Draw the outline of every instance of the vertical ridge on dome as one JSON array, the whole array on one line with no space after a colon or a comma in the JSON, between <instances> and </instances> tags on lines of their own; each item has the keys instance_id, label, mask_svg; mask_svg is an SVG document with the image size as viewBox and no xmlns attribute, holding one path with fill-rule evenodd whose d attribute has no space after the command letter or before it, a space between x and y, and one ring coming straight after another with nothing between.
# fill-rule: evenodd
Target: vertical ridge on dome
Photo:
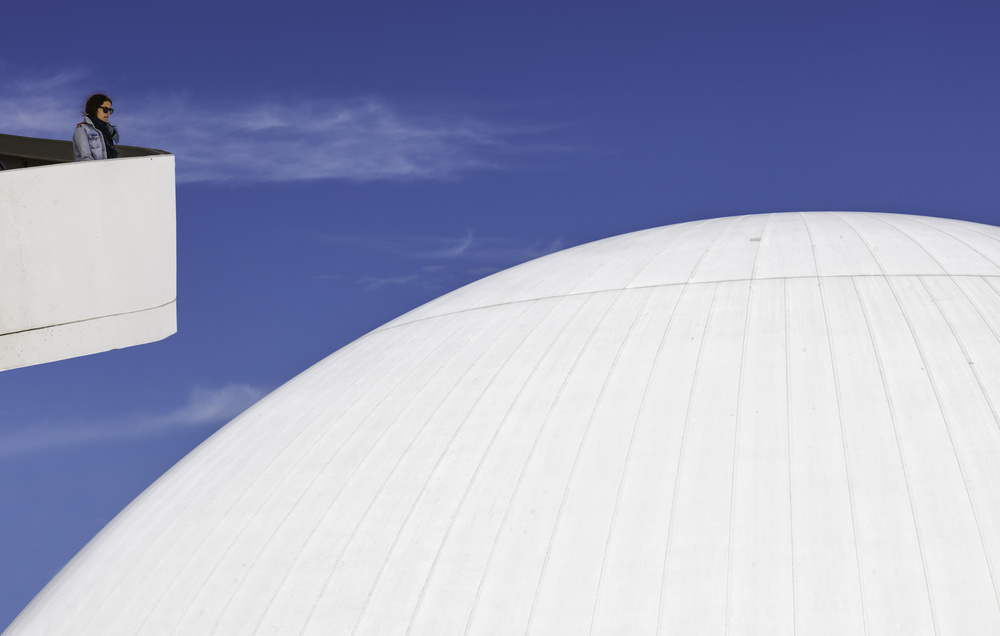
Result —
<instances>
[{"instance_id":1,"label":"vertical ridge on dome","mask_svg":"<svg viewBox=\"0 0 1000 636\"><path fill-rule=\"evenodd\" d=\"M949 324L957 335L961 331L968 341L962 345L964 350L990 408L999 433L1000 427L1000 365L989 363L1000 359L1000 291L983 277L965 277L952 279L954 286L962 295L947 296L956 299L958 305L965 311L960 311L950 304L941 311L947 313ZM932 280L924 283L931 284Z\"/></svg>"},{"instance_id":2,"label":"vertical ridge on dome","mask_svg":"<svg viewBox=\"0 0 1000 636\"><path fill-rule=\"evenodd\" d=\"M895 229L912 241L932 259L942 271L948 273L961 272L966 275L973 274L1000 275L1000 269L982 254L943 230L939 224L928 224L912 218L896 215L870 215L872 219Z\"/></svg>"},{"instance_id":3,"label":"vertical ridge on dome","mask_svg":"<svg viewBox=\"0 0 1000 636\"><path fill-rule=\"evenodd\" d=\"M689 432L696 409L695 399L701 378L704 374L704 358L705 344L708 339L708 329L718 296L719 285L691 287L695 301L702 301L703 305L691 313L696 317L700 329L692 330L691 339L698 342L692 363L689 367L691 376L689 394L684 402L683 413L675 423L680 429L673 479L670 485L670 505L665 532L665 542L657 621L657 632L663 624L674 625L678 614L686 605L678 593L678 586L684 583L677 578L692 573L688 571L677 572L673 555L689 546L682 544L680 548L676 547L678 541L675 527L681 524L679 509L685 507L678 504L684 493L685 477L683 469L689 446ZM698 616L691 618L700 618L705 608L697 607ZM692 541L697 538L689 535L683 538ZM691 529L695 535L700 527Z\"/></svg>"},{"instance_id":4,"label":"vertical ridge on dome","mask_svg":"<svg viewBox=\"0 0 1000 636\"><path fill-rule=\"evenodd\" d=\"M629 250L629 257L621 259L609 259L597 270L576 285L569 293L586 293L596 290L621 289L639 287L633 282L653 265L662 254L668 254L682 247L698 229L709 221L701 221L683 224L675 228L671 227L634 233Z\"/></svg>"},{"instance_id":5,"label":"vertical ridge on dome","mask_svg":"<svg viewBox=\"0 0 1000 636\"><path fill-rule=\"evenodd\" d=\"M832 362L820 286L815 278L786 280L787 344L791 474L791 495L794 502L792 523L795 549L792 563L797 573L795 589L797 629L807 633L832 633L855 634L864 632L862 591L860 587L849 470L846 465ZM811 493L823 493L820 498Z\"/></svg>"},{"instance_id":6,"label":"vertical ridge on dome","mask_svg":"<svg viewBox=\"0 0 1000 636\"><path fill-rule=\"evenodd\" d=\"M818 276L817 265L804 213L791 214L770 214L760 238L759 254L754 272L754 279Z\"/></svg>"},{"instance_id":7,"label":"vertical ridge on dome","mask_svg":"<svg viewBox=\"0 0 1000 636\"><path fill-rule=\"evenodd\" d=\"M928 217L906 217L912 218L913 222L934 227L957 240L977 254L982 256L996 267L1000 267L1000 228L979 224L963 223L948 219L932 219ZM956 250L956 254L960 254L963 250Z\"/></svg>"},{"instance_id":8,"label":"vertical ridge on dome","mask_svg":"<svg viewBox=\"0 0 1000 636\"><path fill-rule=\"evenodd\" d=\"M899 302L909 305L905 314L941 415L941 419L956 460L979 536L979 544L992 584L997 613L996 627L1000 629L1000 588L997 575L997 560L991 553L1000 555L1000 511L990 504L996 493L989 489L984 491L982 485L1000 478L1000 471L996 467L996 459L1000 454L1000 438L987 434L991 427L975 430L983 423L996 419L974 368L960 339L940 307L944 294L935 295L922 277L906 277L892 283ZM934 343L927 342L927 333L934 333ZM940 284L933 284L940 292L945 291Z\"/></svg>"},{"instance_id":9,"label":"vertical ridge on dome","mask_svg":"<svg viewBox=\"0 0 1000 636\"><path fill-rule=\"evenodd\" d=\"M613 471L609 486L614 489L612 512L601 556L600 573L588 624L588 633L627 633L641 628L654 614L651 594L647 593L644 605L636 595L621 595L641 568L642 557L635 554L637 523L650 524L649 509L643 500L650 483L657 483L657 462L651 459L649 448L662 448L661 444L649 444L653 440L651 428L662 428L648 416L650 405L657 401L656 393L664 388L655 381L661 376L656 371L671 363L663 355L668 336L672 334L677 305L681 299L679 290L650 289L647 304L638 319L635 330L638 335L627 342L629 349L617 364L630 371L637 369L648 370L645 382L632 382L628 373L618 372L615 387L608 387L619 394L632 393L623 423L627 435L622 435L627 444L620 470ZM602 416L606 419L615 419L619 411L613 406L603 408ZM643 587L648 590L657 589L652 578ZM660 525L652 523L649 530L656 531Z\"/></svg>"},{"instance_id":10,"label":"vertical ridge on dome","mask_svg":"<svg viewBox=\"0 0 1000 636\"><path fill-rule=\"evenodd\" d=\"M454 394L456 385L446 378L467 377L492 342L492 334L516 324L528 306L507 306L488 310L489 321L472 320L466 315L457 315L456 321L467 334L462 338L445 337L436 343L448 345L435 353L435 361L423 368L414 368L414 377L402 401L371 413L371 418L362 412L344 417L358 426L363 422L367 425L358 429L357 448L341 465L330 465L337 478L316 488L316 512L302 511L286 531L294 536L295 554L293 560L284 564L280 550L275 555L282 577L274 584L264 577L257 583L269 589L270 602L262 611L259 623L296 624L296 630L305 625L307 616L316 609L332 576L343 577L352 564L347 552L359 541L369 541L360 528L377 523L372 516L380 514L377 502L385 506L383 493L392 492L391 484L398 483L401 468L414 457L413 449L419 447L421 433ZM302 594L300 587L290 583L304 577L311 581L308 594ZM244 619L237 613L226 620L239 621ZM307 523L303 524L302 514L309 515Z\"/></svg>"},{"instance_id":11,"label":"vertical ridge on dome","mask_svg":"<svg viewBox=\"0 0 1000 636\"><path fill-rule=\"evenodd\" d=\"M578 400L565 397L580 367L592 356L592 345L600 327L606 320L614 294L596 294L586 301L591 310L582 314L577 328L561 332L559 347L566 355L557 365L564 370L562 376L538 378L540 383L535 392L540 408L534 411L532 417L536 422L536 431L528 448L520 447L525 454L509 496L504 503L504 513L489 544L489 548L467 616L464 631L468 634L477 625L485 624L484 630L495 629L500 625L517 626L527 624L527 605L516 606L505 597L504 588L515 577L523 581L524 589L535 590L534 565L540 567L541 555L535 551L533 565L511 540L544 522L540 518L552 509L537 509L538 497L556 491L539 482L539 472L551 464L550 447L572 430L564 432L559 425L558 412L568 404L576 404ZM434 633L439 621L423 621L423 630L416 633ZM451 604L451 598L441 595L448 605L438 606L439 612ZM498 574L500 567L506 570Z\"/></svg>"},{"instance_id":12,"label":"vertical ridge on dome","mask_svg":"<svg viewBox=\"0 0 1000 636\"><path fill-rule=\"evenodd\" d=\"M543 423L532 408L542 401L549 401L558 393L560 373L573 359L563 354L576 349L571 343L581 336L561 327L580 319L584 311L591 303L578 296L564 298L559 304L567 314L553 315L547 328L551 333L546 345L539 344L541 349L523 385L502 413L502 419L477 464L448 523L443 539L438 543L426 575L415 581L420 587L412 613L407 618L407 633L460 633L465 629L483 571L487 568L490 550L506 517L501 511L509 506L517 490L517 477L530 459ZM471 608L451 615L439 610L451 606ZM530 346L525 346L525 355L532 355Z\"/></svg>"},{"instance_id":13,"label":"vertical ridge on dome","mask_svg":"<svg viewBox=\"0 0 1000 636\"><path fill-rule=\"evenodd\" d=\"M418 604L421 591L434 570L435 558L446 541L480 467L509 422L508 416L544 358L560 326L577 313L580 305L560 300L534 302L530 313L540 314L542 318L528 317L525 328L519 332L511 330L514 337L508 347L502 342L496 343L505 356L472 404L438 458L412 504L369 590L367 600L351 633L368 633L382 629L388 624L405 624L410 622Z\"/></svg>"},{"instance_id":14,"label":"vertical ridge on dome","mask_svg":"<svg viewBox=\"0 0 1000 636\"><path fill-rule=\"evenodd\" d=\"M924 564L931 600L932 615L936 629L954 633L967 633L975 624L984 625L987 613L971 619L961 608L970 601L983 608L983 582L992 595L992 582L987 568L981 559L982 545L958 457L950 440L946 422L925 365L916 332L907 317L907 310L924 310L923 306L912 307L901 303L891 281L876 279L856 280L875 338L875 344L883 370L883 378L911 492L915 520L921 544ZM920 465L929 455L937 458L933 474L921 469ZM994 629L1000 629L1000 612L990 617ZM995 597L987 601L995 606Z\"/></svg>"},{"instance_id":15,"label":"vertical ridge on dome","mask_svg":"<svg viewBox=\"0 0 1000 636\"><path fill-rule=\"evenodd\" d=\"M851 275L855 276L878 275L882 273L871 251L858 234L842 219L834 214L818 213L803 215L813 244L813 249L816 259L817 276L838 276Z\"/></svg>"},{"instance_id":16,"label":"vertical ridge on dome","mask_svg":"<svg viewBox=\"0 0 1000 636\"><path fill-rule=\"evenodd\" d=\"M683 241L678 241L670 245L670 249L661 250L659 254L639 271L629 284L632 288L689 283L718 238L738 217L728 217L699 224L683 224L677 228L684 227Z\"/></svg>"},{"instance_id":17,"label":"vertical ridge on dome","mask_svg":"<svg viewBox=\"0 0 1000 636\"><path fill-rule=\"evenodd\" d=\"M717 237L707 249L687 281L694 283L749 279L759 250L760 242L749 240L754 237L759 239L769 215L749 215L734 218L724 232L719 233Z\"/></svg>"},{"instance_id":18,"label":"vertical ridge on dome","mask_svg":"<svg viewBox=\"0 0 1000 636\"><path fill-rule=\"evenodd\" d=\"M734 458L726 598L727 631L736 634L761 632L760 625L768 624L767 632L776 636L794 633L793 555L790 498L790 466L788 436L788 384L786 377L785 279L764 279L751 282L741 364L740 396L737 414L737 434Z\"/></svg>"},{"instance_id":19,"label":"vertical ridge on dome","mask_svg":"<svg viewBox=\"0 0 1000 636\"><path fill-rule=\"evenodd\" d=\"M891 276L912 274L916 270L925 275L944 274L945 270L940 265L929 253L893 224L883 223L874 215L837 213L833 215L842 220L859 238L870 252L882 275ZM882 228L891 228L888 232Z\"/></svg>"},{"instance_id":20,"label":"vertical ridge on dome","mask_svg":"<svg viewBox=\"0 0 1000 636\"><path fill-rule=\"evenodd\" d=\"M240 543L265 543L264 547L256 552L248 565L249 571L259 570L269 574L265 577L242 576L228 591L229 596L218 621L230 620L235 612L241 632L248 633L258 615L266 610L268 604L250 604L252 611L228 611L243 606L243 599L265 596L270 599L283 580L284 573L274 561L273 551L266 548L275 543L287 549L301 544L315 527L319 516L336 496L363 452L364 426L376 415L400 401L412 399L420 385L420 377L439 363L443 352L462 346L464 342L492 324L489 320L475 330L468 325L458 324L450 332L454 338L428 337L406 357L386 356L387 368L372 371L387 379L380 391L374 391L380 385L371 383L342 403L339 411L327 409L310 419L306 433L311 436L298 444L302 448L290 454L296 458L294 466L277 467L276 488L265 500L266 513L247 520L248 537L237 536ZM449 316L439 325L425 325L429 337L458 323L454 316ZM224 577L214 577L214 570L201 584L208 585L226 584ZM378 334L375 339L392 342L398 339L391 334ZM281 520L271 528L267 527L269 517ZM177 593L194 594L179 584ZM348 389L356 384L355 379L348 376ZM267 539L257 538L263 531L268 533ZM234 554L243 554L233 542ZM219 567L221 572L231 571L232 567ZM408 379L414 382L412 387L405 387ZM332 424L344 422L344 429Z\"/></svg>"},{"instance_id":21,"label":"vertical ridge on dome","mask_svg":"<svg viewBox=\"0 0 1000 636\"><path fill-rule=\"evenodd\" d=\"M867 628L873 633L901 630L905 633L932 633L930 609L921 549L912 508L912 499L891 405L887 395L875 341L858 289L852 280L836 279L823 282L821 291L826 306L837 309L827 311L828 324L846 461L855 481L853 509L861 585L864 590ZM887 578L894 572L899 573L897 582L888 585Z\"/></svg>"}]
</instances>

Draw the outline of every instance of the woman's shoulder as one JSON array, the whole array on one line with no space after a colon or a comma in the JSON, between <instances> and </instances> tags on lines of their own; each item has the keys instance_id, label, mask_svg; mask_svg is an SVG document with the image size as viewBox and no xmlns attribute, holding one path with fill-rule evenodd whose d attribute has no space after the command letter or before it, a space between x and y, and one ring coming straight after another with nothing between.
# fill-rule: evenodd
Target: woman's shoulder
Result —
<instances>
[{"instance_id":1,"label":"woman's shoulder","mask_svg":"<svg viewBox=\"0 0 1000 636\"><path fill-rule=\"evenodd\" d=\"M77 124L73 134L74 140L83 140L88 138L92 138L100 134L96 127L88 122L84 121Z\"/></svg>"}]
</instances>

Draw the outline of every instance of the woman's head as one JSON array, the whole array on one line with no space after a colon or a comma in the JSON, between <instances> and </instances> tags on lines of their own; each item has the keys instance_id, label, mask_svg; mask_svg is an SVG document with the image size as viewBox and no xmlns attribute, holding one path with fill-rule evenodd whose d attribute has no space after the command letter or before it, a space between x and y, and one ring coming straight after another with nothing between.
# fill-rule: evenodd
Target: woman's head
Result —
<instances>
[{"instance_id":1,"label":"woman's head","mask_svg":"<svg viewBox=\"0 0 1000 636\"><path fill-rule=\"evenodd\" d=\"M105 122L109 122L109 117L113 110L111 107L112 103L111 99L107 96L103 94L93 94L87 101L85 107L85 114L93 118L99 119Z\"/></svg>"}]
</instances>

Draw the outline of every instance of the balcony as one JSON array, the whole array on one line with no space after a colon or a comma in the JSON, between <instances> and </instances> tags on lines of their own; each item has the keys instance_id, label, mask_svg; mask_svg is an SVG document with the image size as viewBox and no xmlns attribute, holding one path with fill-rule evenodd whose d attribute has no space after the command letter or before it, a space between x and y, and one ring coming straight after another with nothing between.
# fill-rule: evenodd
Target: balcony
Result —
<instances>
[{"instance_id":1,"label":"balcony","mask_svg":"<svg viewBox=\"0 0 1000 636\"><path fill-rule=\"evenodd\" d=\"M173 154L155 150L118 145L121 158L103 161L72 162L72 142L0 135L0 160L6 169L0 171L0 371L157 341L176 332L176 214Z\"/></svg>"}]
</instances>

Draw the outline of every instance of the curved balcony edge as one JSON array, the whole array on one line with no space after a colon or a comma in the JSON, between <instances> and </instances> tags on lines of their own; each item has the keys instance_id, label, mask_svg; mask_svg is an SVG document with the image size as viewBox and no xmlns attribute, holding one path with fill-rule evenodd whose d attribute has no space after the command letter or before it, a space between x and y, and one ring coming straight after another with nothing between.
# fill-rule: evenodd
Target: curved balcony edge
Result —
<instances>
[{"instance_id":1,"label":"curved balcony edge","mask_svg":"<svg viewBox=\"0 0 1000 636\"><path fill-rule=\"evenodd\" d=\"M0 335L0 371L24 367L114 350L163 340L176 332L176 300L162 306L120 315L98 317L71 323Z\"/></svg>"}]
</instances>

